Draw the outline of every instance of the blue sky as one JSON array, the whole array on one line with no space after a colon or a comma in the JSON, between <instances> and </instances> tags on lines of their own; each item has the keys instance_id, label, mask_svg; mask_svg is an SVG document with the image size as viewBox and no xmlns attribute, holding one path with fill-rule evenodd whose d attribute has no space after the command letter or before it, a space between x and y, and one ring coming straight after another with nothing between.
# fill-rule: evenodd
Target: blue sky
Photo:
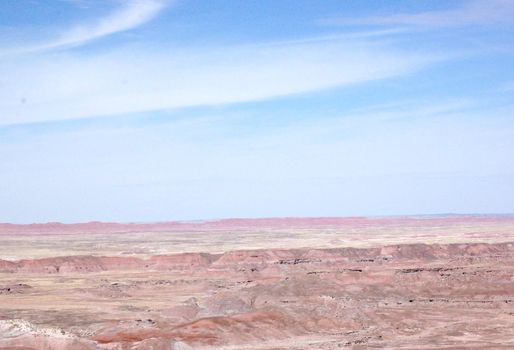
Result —
<instances>
[{"instance_id":1,"label":"blue sky","mask_svg":"<svg viewBox=\"0 0 514 350\"><path fill-rule=\"evenodd\" d=\"M514 200L514 2L507 0L425 1L236 1L154 0L108 1L92 0L9 0L0 2L0 222L158 221L242 217L389 215L452 213L513 213Z\"/></svg>"}]
</instances>

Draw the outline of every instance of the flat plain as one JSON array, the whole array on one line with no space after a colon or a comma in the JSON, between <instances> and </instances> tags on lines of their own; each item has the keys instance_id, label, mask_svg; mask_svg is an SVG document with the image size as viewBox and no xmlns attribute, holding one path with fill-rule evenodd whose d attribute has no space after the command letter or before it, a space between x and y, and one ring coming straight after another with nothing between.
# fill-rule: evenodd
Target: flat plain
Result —
<instances>
[{"instance_id":1,"label":"flat plain","mask_svg":"<svg viewBox=\"0 0 514 350\"><path fill-rule=\"evenodd\" d=\"M447 216L358 218L319 218L239 219L197 222L179 222L148 224L116 224L112 223L11 225L0 224L0 349L345 349L470 349L509 349L514 347L514 216Z\"/></svg>"}]
</instances>

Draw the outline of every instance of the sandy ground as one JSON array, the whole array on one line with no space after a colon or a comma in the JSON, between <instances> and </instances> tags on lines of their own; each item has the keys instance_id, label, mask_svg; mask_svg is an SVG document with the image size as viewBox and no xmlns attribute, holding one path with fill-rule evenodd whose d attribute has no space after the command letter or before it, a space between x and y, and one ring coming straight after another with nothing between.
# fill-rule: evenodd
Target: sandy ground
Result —
<instances>
[{"instance_id":1,"label":"sandy ground","mask_svg":"<svg viewBox=\"0 0 514 350\"><path fill-rule=\"evenodd\" d=\"M193 223L127 224L107 224L95 223L71 225L52 224L34 225L0 225L0 259L15 260L20 259L78 255L117 256L147 256L188 252L202 252L219 253L233 250L256 249L326 248L343 247L369 247L394 244L431 243L485 242L490 243L514 241L514 216L429 216L425 217L347 218L326 218L300 219L292 218L224 220Z\"/></svg>"},{"instance_id":2,"label":"sandy ground","mask_svg":"<svg viewBox=\"0 0 514 350\"><path fill-rule=\"evenodd\" d=\"M221 222L138 225L119 225L115 224L0 226L0 349L367 349L457 349L514 349L514 236L514 216L450 216L446 217L392 218L230 220Z\"/></svg>"}]
</instances>

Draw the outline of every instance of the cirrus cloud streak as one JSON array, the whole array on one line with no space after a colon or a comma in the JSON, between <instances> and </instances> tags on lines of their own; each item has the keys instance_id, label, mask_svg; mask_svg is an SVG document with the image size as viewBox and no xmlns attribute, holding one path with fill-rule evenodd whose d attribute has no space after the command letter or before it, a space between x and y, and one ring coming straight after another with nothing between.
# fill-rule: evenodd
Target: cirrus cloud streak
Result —
<instances>
[{"instance_id":1,"label":"cirrus cloud streak","mask_svg":"<svg viewBox=\"0 0 514 350\"><path fill-rule=\"evenodd\" d=\"M415 13L401 13L389 15L370 16L359 18L329 18L321 21L322 24L347 26L350 25L375 25L384 26L395 25L433 28L434 27L457 27L473 25L484 25L514 23L514 2L509 0L473 0L466 1L462 7L453 9L428 11Z\"/></svg>"},{"instance_id":2,"label":"cirrus cloud streak","mask_svg":"<svg viewBox=\"0 0 514 350\"><path fill-rule=\"evenodd\" d=\"M336 38L321 38L317 40L275 44L275 43L211 48L156 51L130 47L92 56L81 56L76 53L49 53L4 61L0 68L1 83L0 88L0 124L16 124L123 114L204 105L217 105L260 100L400 76L421 68L441 58L433 56L407 53L368 41Z\"/></svg>"}]
</instances>

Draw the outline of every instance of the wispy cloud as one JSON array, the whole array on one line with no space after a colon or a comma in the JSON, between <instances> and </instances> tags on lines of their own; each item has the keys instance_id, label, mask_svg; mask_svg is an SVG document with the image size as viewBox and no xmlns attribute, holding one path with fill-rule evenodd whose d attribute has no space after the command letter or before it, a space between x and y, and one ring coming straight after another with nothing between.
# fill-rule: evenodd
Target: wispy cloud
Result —
<instances>
[{"instance_id":1,"label":"wispy cloud","mask_svg":"<svg viewBox=\"0 0 514 350\"><path fill-rule=\"evenodd\" d=\"M330 38L300 42L267 44L180 50L136 50L129 48L93 56L81 56L77 53L54 53L3 62L0 68L1 83L0 88L0 125L101 116L204 105L216 105L260 100L399 76L410 73L440 58L434 56L408 53L364 40L335 39Z\"/></svg>"},{"instance_id":2,"label":"wispy cloud","mask_svg":"<svg viewBox=\"0 0 514 350\"><path fill-rule=\"evenodd\" d=\"M82 24L63 30L63 34L55 40L32 49L33 51L80 45L90 41L114 34L120 32L132 29L142 25L154 18L167 4L167 0L129 0L124 6L105 17L99 19L93 23Z\"/></svg>"},{"instance_id":3,"label":"wispy cloud","mask_svg":"<svg viewBox=\"0 0 514 350\"><path fill-rule=\"evenodd\" d=\"M466 1L462 7L454 9L421 12L417 13L404 13L388 15L373 16L358 18L330 18L322 21L323 24L332 25L397 25L423 27L453 27L475 25L514 23L514 2L510 0L472 0Z\"/></svg>"},{"instance_id":4,"label":"wispy cloud","mask_svg":"<svg viewBox=\"0 0 514 350\"><path fill-rule=\"evenodd\" d=\"M133 221L257 215L362 215L431 212L459 210L465 212L502 212L514 205L512 150L514 146L513 105L470 112L473 102L438 99L436 103L430 98L423 101L396 101L394 106L371 105L366 109L343 111L338 117L322 118L322 113L313 112L312 118L304 119L291 118L291 122L278 128L255 128L255 117L225 110L214 117L210 112L191 118L169 118L165 123L103 127L83 127L45 132L19 132L30 128L11 128L11 139L0 136L0 217L5 221L62 220L77 221L100 220ZM242 124L253 129L248 133L237 133ZM509 118L493 118L498 115L509 115Z\"/></svg>"}]
</instances>

